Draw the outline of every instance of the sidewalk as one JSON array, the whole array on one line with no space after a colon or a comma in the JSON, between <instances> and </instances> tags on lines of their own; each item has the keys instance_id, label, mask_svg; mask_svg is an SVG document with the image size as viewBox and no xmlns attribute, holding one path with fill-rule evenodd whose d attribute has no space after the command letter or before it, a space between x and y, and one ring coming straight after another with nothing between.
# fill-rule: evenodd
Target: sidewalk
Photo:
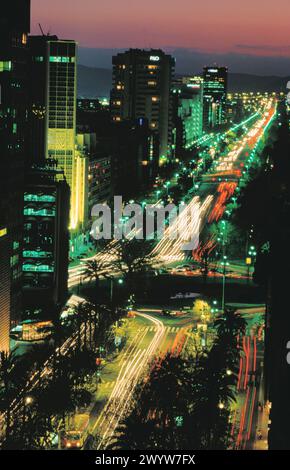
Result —
<instances>
[{"instance_id":1,"label":"sidewalk","mask_svg":"<svg viewBox=\"0 0 290 470\"><path fill-rule=\"evenodd\" d=\"M257 434L253 443L252 448L254 450L268 450L268 433L269 413L269 409L267 405L263 408L264 409L258 411L257 427L257 431L260 430L262 435L262 439L258 439L258 438Z\"/></svg>"}]
</instances>

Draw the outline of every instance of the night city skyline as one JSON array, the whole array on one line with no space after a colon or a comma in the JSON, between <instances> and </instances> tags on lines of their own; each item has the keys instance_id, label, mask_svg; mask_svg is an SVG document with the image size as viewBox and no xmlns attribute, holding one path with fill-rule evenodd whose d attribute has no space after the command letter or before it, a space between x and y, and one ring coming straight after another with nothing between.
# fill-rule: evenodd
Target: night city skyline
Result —
<instances>
[{"instance_id":1,"label":"night city skyline","mask_svg":"<svg viewBox=\"0 0 290 470\"><path fill-rule=\"evenodd\" d=\"M5 0L0 16L0 456L18 457L15 451L26 450L29 461L87 465L171 465L257 463L271 462L290 451L290 317L289 313L290 217L290 46L288 42L289 0L247 0L237 3L228 0L195 2L188 0L107 1L83 0Z\"/></svg>"}]
</instances>

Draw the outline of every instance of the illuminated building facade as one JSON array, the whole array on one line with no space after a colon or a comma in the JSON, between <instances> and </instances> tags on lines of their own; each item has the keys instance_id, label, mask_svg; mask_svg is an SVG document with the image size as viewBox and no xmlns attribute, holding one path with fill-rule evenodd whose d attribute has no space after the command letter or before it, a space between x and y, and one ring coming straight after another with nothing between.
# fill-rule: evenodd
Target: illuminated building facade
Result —
<instances>
[{"instance_id":1,"label":"illuminated building facade","mask_svg":"<svg viewBox=\"0 0 290 470\"><path fill-rule=\"evenodd\" d=\"M204 111L203 116L204 130L206 131L225 124L226 120L226 102L228 83L228 69L225 67L217 67L205 67L203 72L204 84Z\"/></svg>"},{"instance_id":2,"label":"illuminated building facade","mask_svg":"<svg viewBox=\"0 0 290 470\"><path fill-rule=\"evenodd\" d=\"M83 194L82 204L85 223L86 227L91 223L91 213L93 205L100 203L109 202L111 195L111 159L109 155L104 152L98 153L97 150L97 139L95 133L85 132L77 133L77 141L79 150L86 160L86 180L85 191Z\"/></svg>"},{"instance_id":3,"label":"illuminated building facade","mask_svg":"<svg viewBox=\"0 0 290 470\"><path fill-rule=\"evenodd\" d=\"M75 166L75 189L76 193L75 197L76 205L76 216L77 214L78 225L81 230L85 230L88 225L88 183L89 177L88 173L89 169L89 151L90 147L86 138L86 134L77 134L76 139Z\"/></svg>"},{"instance_id":4,"label":"illuminated building facade","mask_svg":"<svg viewBox=\"0 0 290 470\"><path fill-rule=\"evenodd\" d=\"M89 194L88 198L89 206L88 208L90 217L92 208L95 204L109 202L111 197L111 158L108 156L103 156L95 154L90 156L89 165Z\"/></svg>"},{"instance_id":5,"label":"illuminated building facade","mask_svg":"<svg viewBox=\"0 0 290 470\"><path fill-rule=\"evenodd\" d=\"M202 80L197 80L194 82L192 80L186 84L181 85L173 89L175 117L175 140L176 156L179 158L184 150L188 150L194 143L198 139L202 136L203 130L203 85Z\"/></svg>"},{"instance_id":6,"label":"illuminated building facade","mask_svg":"<svg viewBox=\"0 0 290 470\"><path fill-rule=\"evenodd\" d=\"M171 156L172 120L172 103L171 88L175 65L175 60L169 55L160 50L150 50L150 51L135 49L131 49L114 57L113 58L113 89L111 95L111 111L113 121L118 122L126 120L136 120L140 118L147 119L150 129L158 135L159 143L159 156L160 164L164 160Z\"/></svg>"},{"instance_id":7,"label":"illuminated building facade","mask_svg":"<svg viewBox=\"0 0 290 470\"><path fill-rule=\"evenodd\" d=\"M82 223L79 219L79 210L77 192L82 176L77 172L82 171L82 162L79 162L76 153L76 104L77 82L77 71L76 42L68 40L60 40L55 36L33 36L29 38L32 66L31 73L33 77L31 96L31 114L34 121L38 121L38 127L43 130L37 133L38 137L37 150L35 150L36 158L43 153L45 158L57 160L58 168L63 171L71 190L70 228L75 231ZM34 147L34 138L32 134L32 147ZM34 90L34 82L36 85Z\"/></svg>"},{"instance_id":8,"label":"illuminated building facade","mask_svg":"<svg viewBox=\"0 0 290 470\"><path fill-rule=\"evenodd\" d=\"M71 204L70 227L75 230L78 225L78 211L76 195L76 189L78 186L78 180L77 169L75 158L76 112L77 69L76 58L76 43L73 41L59 41L48 41L48 55L49 59L48 72L47 104L46 125L47 129L46 152L46 157L55 159L58 163L58 167L63 170L67 181L71 189Z\"/></svg>"},{"instance_id":9,"label":"illuminated building facade","mask_svg":"<svg viewBox=\"0 0 290 470\"><path fill-rule=\"evenodd\" d=\"M27 122L27 35L30 29L30 0L6 0L1 2L0 27L0 88L1 92L0 111L0 216L0 350L9 351L9 331L17 322L21 313L21 268L23 217L22 218L24 173L27 155L25 137Z\"/></svg>"},{"instance_id":10,"label":"illuminated building facade","mask_svg":"<svg viewBox=\"0 0 290 470\"><path fill-rule=\"evenodd\" d=\"M22 269L23 273L23 294L24 314L26 318L36 315L39 319L46 317L51 319L55 310L65 301L67 292L69 235L68 231L70 190L65 180L63 172L56 169L55 162L51 162L51 166L36 167L28 173L25 186L24 197L24 226L23 259Z\"/></svg>"}]
</instances>

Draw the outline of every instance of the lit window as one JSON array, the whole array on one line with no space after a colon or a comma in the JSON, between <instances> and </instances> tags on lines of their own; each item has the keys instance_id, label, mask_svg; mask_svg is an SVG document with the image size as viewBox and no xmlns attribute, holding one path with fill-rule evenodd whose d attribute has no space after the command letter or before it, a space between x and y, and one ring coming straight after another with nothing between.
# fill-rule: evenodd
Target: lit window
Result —
<instances>
[{"instance_id":1,"label":"lit window","mask_svg":"<svg viewBox=\"0 0 290 470\"><path fill-rule=\"evenodd\" d=\"M2 228L4 229L0 229L0 238L4 237L8 233L7 228Z\"/></svg>"},{"instance_id":2,"label":"lit window","mask_svg":"<svg viewBox=\"0 0 290 470\"><path fill-rule=\"evenodd\" d=\"M12 69L12 62L10 61L0 61L0 72L11 71Z\"/></svg>"},{"instance_id":3,"label":"lit window","mask_svg":"<svg viewBox=\"0 0 290 470\"><path fill-rule=\"evenodd\" d=\"M74 57L58 56L50 56L50 62L55 63L73 63L75 62L75 58Z\"/></svg>"}]
</instances>

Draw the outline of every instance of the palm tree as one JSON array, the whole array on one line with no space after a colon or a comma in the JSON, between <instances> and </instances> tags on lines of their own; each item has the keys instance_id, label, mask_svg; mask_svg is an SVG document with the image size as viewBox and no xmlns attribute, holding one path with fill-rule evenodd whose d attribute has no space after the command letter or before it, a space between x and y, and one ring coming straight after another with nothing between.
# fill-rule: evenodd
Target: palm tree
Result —
<instances>
[{"instance_id":1,"label":"palm tree","mask_svg":"<svg viewBox=\"0 0 290 470\"><path fill-rule=\"evenodd\" d=\"M233 309L227 308L223 316L217 319L214 324L218 334L220 337L224 337L229 336L227 337L235 338L239 334L244 334L246 327L246 321L241 314L237 312Z\"/></svg>"},{"instance_id":2,"label":"palm tree","mask_svg":"<svg viewBox=\"0 0 290 470\"><path fill-rule=\"evenodd\" d=\"M153 241L133 239L132 240L124 239L120 242L111 247L110 253L112 256L112 267L115 272L124 278L128 293L131 295L135 293L136 281L140 275L147 273L151 270L155 260L155 257L151 254L153 247Z\"/></svg>"},{"instance_id":3,"label":"palm tree","mask_svg":"<svg viewBox=\"0 0 290 470\"><path fill-rule=\"evenodd\" d=\"M193 414L193 421L196 425L195 434L200 436L200 440L199 444L194 444L199 448L208 450L213 449L219 450L228 448L231 439L230 432L230 407L232 402L236 400L235 390L237 365L240 351L237 340L237 336L245 331L246 323L242 317L232 309L227 309L224 316L216 320L215 325L217 332L217 337L210 351L200 361L200 367L196 369L195 380L195 389L196 399Z\"/></svg>"},{"instance_id":4,"label":"palm tree","mask_svg":"<svg viewBox=\"0 0 290 470\"><path fill-rule=\"evenodd\" d=\"M67 370L73 383L79 386L83 384L87 375L92 375L96 370L96 356L94 352L86 350L81 351L76 349L67 359L68 361L67 366Z\"/></svg>"},{"instance_id":5,"label":"palm tree","mask_svg":"<svg viewBox=\"0 0 290 470\"><path fill-rule=\"evenodd\" d=\"M87 345L87 336L88 324L89 322L90 336L91 340L91 333L93 317L92 313L93 305L85 301L78 304L74 307L74 313L76 318L76 322L78 339L78 349L81 349L82 345L82 328L84 325L84 337L83 344L86 349Z\"/></svg>"},{"instance_id":6,"label":"palm tree","mask_svg":"<svg viewBox=\"0 0 290 470\"><path fill-rule=\"evenodd\" d=\"M84 279L88 279L90 281L95 281L95 294L96 304L100 303L99 302L99 298L98 296L99 292L100 280L102 278L110 279L112 272L112 264L104 259L100 256L92 260L88 260L85 265L85 270L83 275Z\"/></svg>"},{"instance_id":7,"label":"palm tree","mask_svg":"<svg viewBox=\"0 0 290 470\"><path fill-rule=\"evenodd\" d=\"M208 354L201 357L193 373L193 388L194 402L191 417L193 425L192 435L194 440L192 446L199 449L216 450L226 449L228 447L230 431L229 416L229 409L230 405L235 399L234 387L235 383L234 375L229 376L226 372L226 366L214 347Z\"/></svg>"},{"instance_id":8,"label":"palm tree","mask_svg":"<svg viewBox=\"0 0 290 470\"><path fill-rule=\"evenodd\" d=\"M185 428L189 422L189 411L192 398L192 386L191 369L192 359L186 359L168 354L164 359L153 362L149 376L142 379L135 393L134 400L134 406L129 415L122 423L117 433L117 437L109 446L114 449L162 449L166 450L190 448L189 437L191 433L189 428Z\"/></svg>"}]
</instances>

